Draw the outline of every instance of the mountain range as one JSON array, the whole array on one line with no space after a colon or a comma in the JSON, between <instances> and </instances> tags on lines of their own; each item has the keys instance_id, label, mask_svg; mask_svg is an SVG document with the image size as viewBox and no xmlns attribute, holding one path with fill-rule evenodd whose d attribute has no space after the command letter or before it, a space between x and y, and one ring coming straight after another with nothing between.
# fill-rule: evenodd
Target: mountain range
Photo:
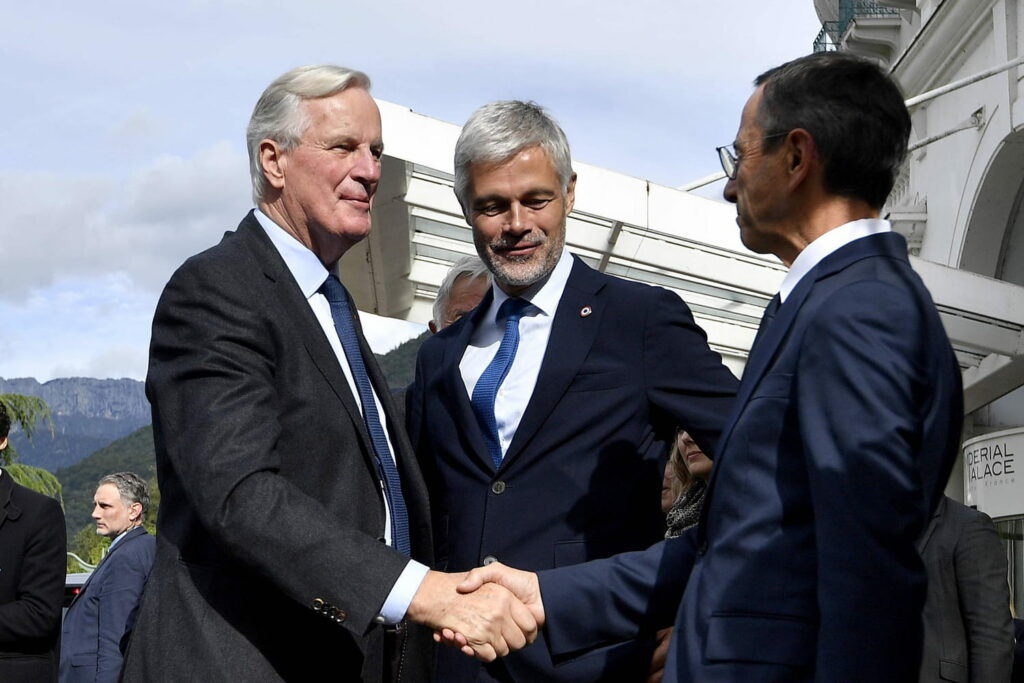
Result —
<instances>
[{"instance_id":1,"label":"mountain range","mask_svg":"<svg viewBox=\"0 0 1024 683\"><path fill-rule=\"evenodd\" d=\"M52 413L54 430L51 434L46 424L39 424L31 442L16 429L12 431L11 440L20 455L20 462L52 471L76 463L95 451L151 422L150 407L146 399L143 382L129 379L60 378L41 383L32 378L0 379L0 394L12 393L39 397L46 401Z\"/></svg>"}]
</instances>

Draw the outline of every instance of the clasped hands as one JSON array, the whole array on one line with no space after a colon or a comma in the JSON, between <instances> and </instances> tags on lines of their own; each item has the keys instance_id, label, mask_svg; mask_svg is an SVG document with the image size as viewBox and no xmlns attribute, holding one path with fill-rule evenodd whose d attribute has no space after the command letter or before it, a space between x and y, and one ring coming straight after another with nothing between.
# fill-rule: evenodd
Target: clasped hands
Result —
<instances>
[{"instance_id":1,"label":"clasped hands","mask_svg":"<svg viewBox=\"0 0 1024 683\"><path fill-rule=\"evenodd\" d=\"M432 571L428 572L408 609L407 616L411 620L434 629L434 639L458 648L467 655L489 662L532 643L544 621L544 612L536 573L517 570L496 562L460 575Z\"/></svg>"}]
</instances>

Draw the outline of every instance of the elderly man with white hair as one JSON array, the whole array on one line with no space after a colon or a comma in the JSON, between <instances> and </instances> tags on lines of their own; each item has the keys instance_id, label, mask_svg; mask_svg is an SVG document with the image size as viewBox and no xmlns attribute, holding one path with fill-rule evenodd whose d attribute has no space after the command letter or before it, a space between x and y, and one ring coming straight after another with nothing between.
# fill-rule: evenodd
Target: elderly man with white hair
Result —
<instances>
[{"instance_id":1,"label":"elderly man with white hair","mask_svg":"<svg viewBox=\"0 0 1024 683\"><path fill-rule=\"evenodd\" d=\"M256 104L247 132L255 208L216 246L185 261L167 285L155 313L147 388L152 410L161 505L155 564L125 664L125 681L196 681L423 680L430 668L430 635L411 621L435 628L458 624L468 629L483 658L490 659L532 639L537 626L529 612L504 589L475 600L455 593L456 577L432 571L431 529L425 487L383 377L360 330L357 311L338 275L341 256L370 232L372 202L380 180L383 145L380 116L366 74L332 65L294 68L270 84Z\"/></svg>"}]
</instances>

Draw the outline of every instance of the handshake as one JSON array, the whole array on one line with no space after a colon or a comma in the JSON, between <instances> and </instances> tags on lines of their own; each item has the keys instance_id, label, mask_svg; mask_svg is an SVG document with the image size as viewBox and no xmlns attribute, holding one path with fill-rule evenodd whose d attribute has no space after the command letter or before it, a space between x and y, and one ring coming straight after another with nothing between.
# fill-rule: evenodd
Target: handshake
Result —
<instances>
[{"instance_id":1,"label":"handshake","mask_svg":"<svg viewBox=\"0 0 1024 683\"><path fill-rule=\"evenodd\" d=\"M535 640L539 629L545 622L537 574L518 570L496 563L461 574L449 574L433 571L428 572L408 608L407 618L434 629L434 640L459 648L465 654L488 662L524 647Z\"/></svg>"}]
</instances>

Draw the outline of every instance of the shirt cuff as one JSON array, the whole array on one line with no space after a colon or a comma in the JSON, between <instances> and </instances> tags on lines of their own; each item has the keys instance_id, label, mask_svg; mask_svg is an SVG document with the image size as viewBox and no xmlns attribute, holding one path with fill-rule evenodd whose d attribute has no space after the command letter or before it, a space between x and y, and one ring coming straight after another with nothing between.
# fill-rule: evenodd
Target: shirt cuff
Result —
<instances>
[{"instance_id":1,"label":"shirt cuff","mask_svg":"<svg viewBox=\"0 0 1024 683\"><path fill-rule=\"evenodd\" d=\"M403 618L413 598L430 568L414 560L410 560L394 585L386 599L376 620L380 624L393 625L399 623Z\"/></svg>"}]
</instances>

